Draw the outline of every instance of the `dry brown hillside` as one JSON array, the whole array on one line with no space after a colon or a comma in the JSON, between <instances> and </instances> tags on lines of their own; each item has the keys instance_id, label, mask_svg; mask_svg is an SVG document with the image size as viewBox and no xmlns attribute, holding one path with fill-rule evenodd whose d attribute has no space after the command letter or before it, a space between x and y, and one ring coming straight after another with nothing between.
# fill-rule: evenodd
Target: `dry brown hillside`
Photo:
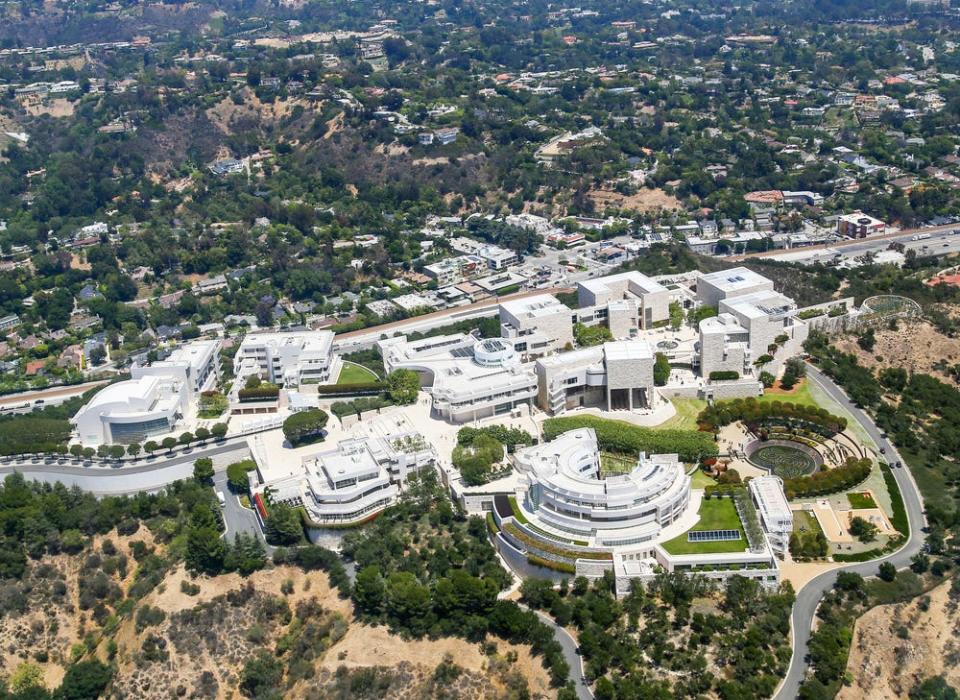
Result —
<instances>
[{"instance_id":1,"label":"dry brown hillside","mask_svg":"<svg viewBox=\"0 0 960 700\"><path fill-rule=\"evenodd\" d=\"M859 700L863 698L874 700L892 700L905 697L918 681L942 674L952 686L960 684L960 613L956 600L951 600L949 582L908 603L879 606L869 611L857 621L847 667L853 682L849 687L843 687L837 697L841 700Z\"/></svg>"}]
</instances>

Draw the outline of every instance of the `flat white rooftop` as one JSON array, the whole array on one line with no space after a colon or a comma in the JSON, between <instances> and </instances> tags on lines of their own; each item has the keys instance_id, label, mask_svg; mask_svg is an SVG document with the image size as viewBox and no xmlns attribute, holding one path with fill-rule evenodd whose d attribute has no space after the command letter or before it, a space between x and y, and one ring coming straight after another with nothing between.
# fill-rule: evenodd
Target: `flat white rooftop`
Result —
<instances>
[{"instance_id":1,"label":"flat white rooftop","mask_svg":"<svg viewBox=\"0 0 960 700\"><path fill-rule=\"evenodd\" d=\"M729 295L734 295L740 292L753 289L759 285L767 284L773 285L769 279L745 267L737 267L703 275L699 278Z\"/></svg>"},{"instance_id":2,"label":"flat white rooftop","mask_svg":"<svg viewBox=\"0 0 960 700\"><path fill-rule=\"evenodd\" d=\"M654 354L648 342L644 340L626 340L620 341L607 342L603 346L605 357L609 360L637 360L652 359Z\"/></svg>"},{"instance_id":3,"label":"flat white rooftop","mask_svg":"<svg viewBox=\"0 0 960 700\"><path fill-rule=\"evenodd\" d=\"M636 286L644 293L667 292L666 287L649 277L637 271L631 271L583 281L578 284L596 294L601 294L607 291L609 287L626 282Z\"/></svg>"},{"instance_id":4,"label":"flat white rooftop","mask_svg":"<svg viewBox=\"0 0 960 700\"><path fill-rule=\"evenodd\" d=\"M534 318L552 315L561 312L572 312L554 296L549 294L542 294L524 298L505 301L500 304L501 309L506 311L516 318Z\"/></svg>"},{"instance_id":5,"label":"flat white rooftop","mask_svg":"<svg viewBox=\"0 0 960 700\"><path fill-rule=\"evenodd\" d=\"M753 493L760 510L768 519L781 520L792 519L792 512L784 493L782 482L778 477L771 475L751 479L750 484L750 489Z\"/></svg>"}]
</instances>

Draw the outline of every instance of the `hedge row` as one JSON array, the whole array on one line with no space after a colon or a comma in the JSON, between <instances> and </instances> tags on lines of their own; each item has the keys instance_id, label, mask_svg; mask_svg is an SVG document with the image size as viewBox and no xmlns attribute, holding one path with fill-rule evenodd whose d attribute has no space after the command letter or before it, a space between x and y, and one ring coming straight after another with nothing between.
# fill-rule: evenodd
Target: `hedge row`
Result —
<instances>
[{"instance_id":1,"label":"hedge row","mask_svg":"<svg viewBox=\"0 0 960 700\"><path fill-rule=\"evenodd\" d=\"M881 462L880 466L891 501L892 514L891 519L891 523L898 532L905 536L909 536L910 530L909 521L902 496L900 488L892 471L888 464Z\"/></svg>"},{"instance_id":2,"label":"hedge row","mask_svg":"<svg viewBox=\"0 0 960 700\"><path fill-rule=\"evenodd\" d=\"M317 386L317 393L321 395L336 396L374 395L386 391L388 387L387 383L379 381L374 382L352 383L321 385Z\"/></svg>"},{"instance_id":3,"label":"hedge row","mask_svg":"<svg viewBox=\"0 0 960 700\"><path fill-rule=\"evenodd\" d=\"M739 372L731 370L724 371L713 371L709 373L709 379L712 381L717 381L736 380L740 378Z\"/></svg>"},{"instance_id":4,"label":"hedge row","mask_svg":"<svg viewBox=\"0 0 960 700\"><path fill-rule=\"evenodd\" d=\"M260 386L256 387L239 389L238 398L242 402L268 400L276 399L279 395L279 388L275 386Z\"/></svg>"},{"instance_id":5,"label":"hedge row","mask_svg":"<svg viewBox=\"0 0 960 700\"><path fill-rule=\"evenodd\" d=\"M820 496L846 490L864 481L869 476L872 466L871 459L861 459L849 458L844 465L830 469L819 471L813 474L784 480L784 489L788 499Z\"/></svg>"},{"instance_id":6,"label":"hedge row","mask_svg":"<svg viewBox=\"0 0 960 700\"><path fill-rule=\"evenodd\" d=\"M602 450L626 454L635 454L642 451L648 454L677 453L682 461L695 462L703 458L718 455L718 447L709 432L673 429L655 430L634 425L624 421L600 418L595 416L582 415L580 416L565 416L547 419L543 424L544 438L549 441L561 434L579 428L592 428L596 433L599 445Z\"/></svg>"}]
</instances>

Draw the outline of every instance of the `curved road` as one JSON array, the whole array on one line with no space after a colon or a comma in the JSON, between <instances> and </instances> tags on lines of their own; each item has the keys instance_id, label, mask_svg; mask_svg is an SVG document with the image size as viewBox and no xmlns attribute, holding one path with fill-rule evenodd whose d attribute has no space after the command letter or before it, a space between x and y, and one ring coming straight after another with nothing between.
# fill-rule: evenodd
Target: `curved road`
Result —
<instances>
[{"instance_id":1,"label":"curved road","mask_svg":"<svg viewBox=\"0 0 960 700\"><path fill-rule=\"evenodd\" d=\"M807 659L809 639L816 610L824 594L833 587L839 571L848 571L858 573L866 577L876 575L880 561L889 561L899 568L908 566L912 557L921 550L924 539L923 529L926 525L922 500L915 482L905 462L890 442L883 437L870 416L853 404L842 390L817 368L807 365L807 377L850 413L885 453L886 462L900 461L902 467L891 469L902 495L909 522L910 535L903 548L885 557L867 562L851 564L819 575L806 584L799 592L792 613L793 654L787 674L775 696L776 700L793 700L797 697L809 665Z\"/></svg>"},{"instance_id":2,"label":"curved road","mask_svg":"<svg viewBox=\"0 0 960 700\"><path fill-rule=\"evenodd\" d=\"M172 457L166 459L161 452L153 457L135 460L131 466L120 466L113 468L106 466L74 466L68 458L64 457L65 464L57 464L58 457L30 459L5 458L0 461L0 476L16 472L23 474L26 479L50 483L60 482L69 487L75 486L99 496L128 494L143 491L155 491L175 481L193 476L193 462L202 456L211 458L237 452L248 452L245 439L229 440L222 442L212 442L179 452ZM219 471L225 469L226 460L219 466L215 460L215 468Z\"/></svg>"}]
</instances>

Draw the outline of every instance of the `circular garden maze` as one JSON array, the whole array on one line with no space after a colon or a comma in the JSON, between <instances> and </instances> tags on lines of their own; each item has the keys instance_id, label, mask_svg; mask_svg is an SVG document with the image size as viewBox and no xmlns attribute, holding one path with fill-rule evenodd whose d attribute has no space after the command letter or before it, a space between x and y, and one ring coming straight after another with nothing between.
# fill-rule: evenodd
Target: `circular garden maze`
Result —
<instances>
[{"instance_id":1,"label":"circular garden maze","mask_svg":"<svg viewBox=\"0 0 960 700\"><path fill-rule=\"evenodd\" d=\"M821 465L801 447L782 444L766 444L759 445L749 456L749 460L759 466L784 479L794 478L808 475L817 471Z\"/></svg>"}]
</instances>

